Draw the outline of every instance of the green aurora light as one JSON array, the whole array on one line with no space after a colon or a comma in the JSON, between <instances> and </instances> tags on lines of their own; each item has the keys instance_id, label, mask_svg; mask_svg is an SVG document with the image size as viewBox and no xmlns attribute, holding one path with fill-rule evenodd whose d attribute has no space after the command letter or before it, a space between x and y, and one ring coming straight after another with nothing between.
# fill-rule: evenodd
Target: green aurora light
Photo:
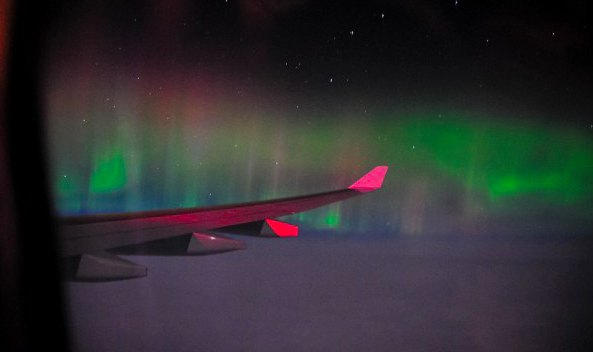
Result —
<instances>
[{"instance_id":1,"label":"green aurora light","mask_svg":"<svg viewBox=\"0 0 593 352\"><path fill-rule=\"evenodd\" d=\"M217 119L200 129L189 119L179 118L176 122L151 124L151 119L130 121L93 126L97 130L80 150L96 150L90 155L82 153L83 160L73 165L63 158L64 141L52 140L53 159L62 167L54 170L54 181L60 213L120 211L230 203L286 196L342 187L366 169L379 164L389 165L391 170L378 202L361 201L357 207L365 207L354 212L349 202L340 207L327 207L297 216L297 220L315 228L354 229L363 231L370 226L376 226L377 214L383 214L396 230L409 201L419 202L413 209L432 209L433 213L422 211L411 228L422 229L423 218L430 218L434 212L448 207L451 196L459 209L455 215L464 219L469 217L507 215L529 203L528 214L557 209L577 209L582 218L593 214L593 143L589 132L537 122L522 122L490 116L477 117L466 114L406 113L383 113L363 119L346 118L338 125L326 123L324 119L312 119L307 123L288 123L289 119L265 119L266 113L248 113L229 119L229 112L220 111ZM312 180L328 180L325 185Z\"/></svg>"}]
</instances>

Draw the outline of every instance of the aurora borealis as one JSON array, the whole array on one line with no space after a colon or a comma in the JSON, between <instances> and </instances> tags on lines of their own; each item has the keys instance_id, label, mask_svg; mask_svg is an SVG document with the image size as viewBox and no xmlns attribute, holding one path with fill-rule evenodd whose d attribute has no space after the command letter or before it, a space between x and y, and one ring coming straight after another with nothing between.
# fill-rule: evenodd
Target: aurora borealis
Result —
<instances>
[{"instance_id":1,"label":"aurora borealis","mask_svg":"<svg viewBox=\"0 0 593 352\"><path fill-rule=\"evenodd\" d=\"M171 122L166 117L155 127L114 114L112 122L99 117L102 126L89 135L94 117L78 122L83 145L61 145L60 154L78 153L76 158L58 161L53 179L62 213L125 211L229 203L286 196L346 186L360 174L374 165L382 163L393 166L384 194L377 194L373 200L333 205L297 216L303 226L310 225L319 229L330 228L362 232L377 228L400 233L403 226L419 226L406 223L402 216L422 217L416 220L422 223L448 212L457 221L467 221L477 217L504 216L519 212L522 216L554 211L575 211L577 216L590 216L593 193L589 180L593 179L593 143L588 135L571 129L531 122L518 126L512 119L480 117L455 113L403 112L384 112L361 121L351 117L344 117L339 127L313 121L308 123L289 118L290 122L267 119L273 112L238 112L233 110L212 112L216 122L208 122L207 133L191 119ZM424 228L409 228L411 232L421 232ZM81 153L87 144L91 149Z\"/></svg>"},{"instance_id":2,"label":"aurora borealis","mask_svg":"<svg viewBox=\"0 0 593 352\"><path fill-rule=\"evenodd\" d=\"M371 233L394 235L516 233L576 229L585 233L593 217L593 129L585 92L571 93L592 79L578 74L591 64L573 60L589 32L576 34L579 25L558 22L550 39L543 32L515 54L515 45L522 32L492 23L479 27L491 13L480 13L477 20L463 22L463 9L434 4L425 9L406 2L379 2L358 12L355 4L339 9L307 2L222 1L193 5L177 2L170 7L134 2L125 6L73 5L62 10L50 52L46 88L48 139L56 211L64 215L185 207L267 199L345 187L376 164L391 167L383 191L361 200L337 204L285 219L316 230L337 230L363 237ZM531 48L543 52L544 60L526 57ZM542 69L541 77L531 74L533 67ZM462 29L475 26L472 36ZM561 36L573 39L558 45Z\"/></svg>"}]
</instances>

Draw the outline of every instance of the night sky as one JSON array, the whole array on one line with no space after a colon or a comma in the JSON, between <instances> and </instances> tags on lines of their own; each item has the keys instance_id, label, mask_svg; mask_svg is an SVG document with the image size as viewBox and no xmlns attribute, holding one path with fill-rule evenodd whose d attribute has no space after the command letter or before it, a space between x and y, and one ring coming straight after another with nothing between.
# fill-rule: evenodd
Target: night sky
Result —
<instances>
[{"instance_id":1,"label":"night sky","mask_svg":"<svg viewBox=\"0 0 593 352\"><path fill-rule=\"evenodd\" d=\"M560 214L542 228L556 230L571 222L583 227L582 221L593 215L593 103L590 98L593 79L591 30L584 2L569 2L547 7L535 1L530 4L440 1L315 2L303 1L175 1L81 2L60 6L51 28L46 81L47 116L55 198L60 215L194 206L279 197L344 187L375 165L391 166L384 192L362 201L344 203L289 219L319 229L364 232L370 228L397 235L442 232L514 231L499 227L501 216L523 230L554 214Z\"/></svg>"},{"instance_id":2,"label":"night sky","mask_svg":"<svg viewBox=\"0 0 593 352\"><path fill-rule=\"evenodd\" d=\"M530 223L558 212L557 223L544 225L549 230L593 215L593 164L592 39L585 3L569 2L548 7L538 4L394 1L374 2L242 1L167 2L145 1L91 3L86 1L61 6L51 31L48 60L46 97L54 186L58 212L64 214L124 211L217 204L291 195L346 186L373 166L384 164L392 167L384 192L365 201L344 203L300 216L298 220L320 229L333 228L362 232L370 228L394 233L461 232L490 231L500 217L523 218L515 221Z\"/></svg>"},{"instance_id":3,"label":"night sky","mask_svg":"<svg viewBox=\"0 0 593 352\"><path fill-rule=\"evenodd\" d=\"M593 30L587 1L542 2L538 1L328 1L282 0L144 1L79 1L58 5L50 29L44 80L48 150L56 212L65 215L145 210L243 202L345 188L376 165L388 165L390 169L381 191L283 219L299 225L303 242L333 239L349 241L399 239L447 237L563 238L588 236L593 224ZM448 274L477 289L468 293L459 285L452 292L473 297L505 284L505 271L486 271L501 280L484 282L479 273L460 271L454 268ZM98 288L71 286L74 306ZM243 287L253 307L264 308L252 281ZM401 271L403 276L430 273L431 266ZM212 280L208 292L233 299ZM223 341L225 321L209 325ZM89 310L81 308L74 321L85 321ZM404 286L425 288L424 283L402 281ZM373 297L383 290L360 291ZM304 301L318 302L301 291ZM243 313L242 325L254 315ZM296 314L295 321L311 317ZM411 302L420 308L424 300ZM253 350L265 350L256 342Z\"/></svg>"}]
</instances>

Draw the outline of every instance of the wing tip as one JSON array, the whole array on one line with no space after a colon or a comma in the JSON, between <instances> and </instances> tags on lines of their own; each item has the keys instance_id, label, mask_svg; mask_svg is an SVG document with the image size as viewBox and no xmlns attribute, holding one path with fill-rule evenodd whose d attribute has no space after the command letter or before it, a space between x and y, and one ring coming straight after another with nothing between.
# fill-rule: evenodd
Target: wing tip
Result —
<instances>
[{"instance_id":1,"label":"wing tip","mask_svg":"<svg viewBox=\"0 0 593 352\"><path fill-rule=\"evenodd\" d=\"M376 166L370 171L357 181L347 188L355 190L359 192L370 192L381 188L383 181L388 170L388 166Z\"/></svg>"}]
</instances>

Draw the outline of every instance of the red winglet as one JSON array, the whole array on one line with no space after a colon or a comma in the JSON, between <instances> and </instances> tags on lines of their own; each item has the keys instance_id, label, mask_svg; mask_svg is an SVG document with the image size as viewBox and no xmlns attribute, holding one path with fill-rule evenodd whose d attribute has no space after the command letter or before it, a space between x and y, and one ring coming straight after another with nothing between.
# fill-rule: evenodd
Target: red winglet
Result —
<instances>
[{"instance_id":1,"label":"red winglet","mask_svg":"<svg viewBox=\"0 0 593 352\"><path fill-rule=\"evenodd\" d=\"M387 172L388 168L387 166L377 166L353 184L347 188L353 189L359 192L368 192L376 190L380 188Z\"/></svg>"}]
</instances>

